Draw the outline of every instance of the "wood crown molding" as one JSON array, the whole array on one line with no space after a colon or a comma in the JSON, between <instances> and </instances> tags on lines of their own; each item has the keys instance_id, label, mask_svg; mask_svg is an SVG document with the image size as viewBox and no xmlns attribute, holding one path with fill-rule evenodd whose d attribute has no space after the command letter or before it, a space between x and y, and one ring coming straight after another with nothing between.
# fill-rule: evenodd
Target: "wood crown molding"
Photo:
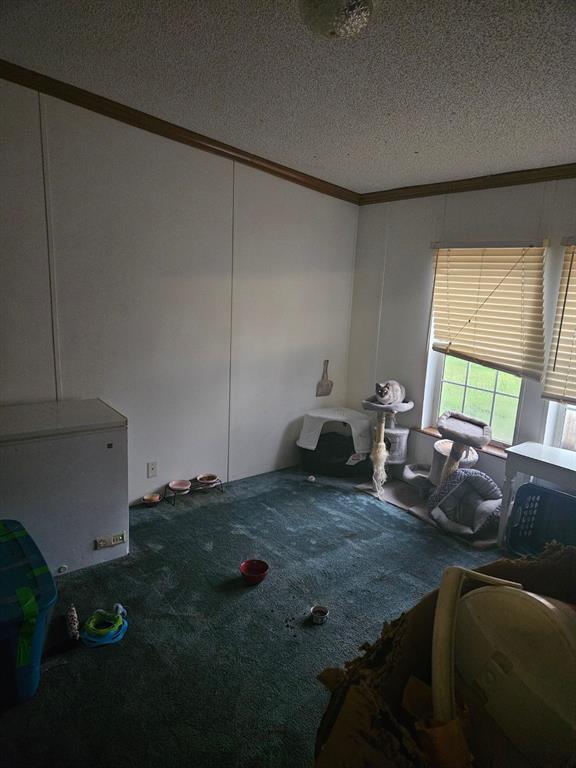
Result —
<instances>
[{"instance_id":1,"label":"wood crown molding","mask_svg":"<svg viewBox=\"0 0 576 768\"><path fill-rule=\"evenodd\" d=\"M174 141L224 157L330 196L363 206L401 200L535 183L572 178L576 178L576 163L572 163L443 182L410 186L368 193L358 193L245 151L93 93L0 59L0 78L10 81L113 119Z\"/></svg>"},{"instance_id":2,"label":"wood crown molding","mask_svg":"<svg viewBox=\"0 0 576 768\"><path fill-rule=\"evenodd\" d=\"M360 194L360 205L370 205L408 199L481 190L520 185L572 178L576 178L576 163L566 164L483 176L444 182L411 186Z\"/></svg>"},{"instance_id":3,"label":"wood crown molding","mask_svg":"<svg viewBox=\"0 0 576 768\"><path fill-rule=\"evenodd\" d=\"M359 204L360 194L250 153L138 110L74 86L0 59L0 78L29 88L113 119L174 141L218 155L257 169L316 191L348 202Z\"/></svg>"}]
</instances>

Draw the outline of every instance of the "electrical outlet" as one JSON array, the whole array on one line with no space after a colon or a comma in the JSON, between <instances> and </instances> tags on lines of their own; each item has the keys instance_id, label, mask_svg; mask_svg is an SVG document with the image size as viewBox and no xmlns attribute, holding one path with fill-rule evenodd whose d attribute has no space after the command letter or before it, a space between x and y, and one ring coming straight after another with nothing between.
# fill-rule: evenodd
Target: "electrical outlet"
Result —
<instances>
[{"instance_id":1,"label":"electrical outlet","mask_svg":"<svg viewBox=\"0 0 576 768\"><path fill-rule=\"evenodd\" d=\"M126 530L119 533L97 538L95 541L95 549L99 550L105 548L112 547L126 542Z\"/></svg>"},{"instance_id":2,"label":"electrical outlet","mask_svg":"<svg viewBox=\"0 0 576 768\"><path fill-rule=\"evenodd\" d=\"M147 465L147 478L155 478L157 475L157 463L158 462L154 461L152 462L148 462Z\"/></svg>"}]
</instances>

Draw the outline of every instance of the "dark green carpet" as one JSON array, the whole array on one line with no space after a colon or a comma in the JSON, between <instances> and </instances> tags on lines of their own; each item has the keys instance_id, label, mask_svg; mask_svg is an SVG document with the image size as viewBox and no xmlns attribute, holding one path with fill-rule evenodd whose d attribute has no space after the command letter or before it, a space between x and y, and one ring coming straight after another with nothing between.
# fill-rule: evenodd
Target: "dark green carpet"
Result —
<instances>
[{"instance_id":1,"label":"dark green carpet","mask_svg":"<svg viewBox=\"0 0 576 768\"><path fill-rule=\"evenodd\" d=\"M474 567L493 559L490 553L473 551L394 507L354 491L351 484L323 479L310 485L299 472L285 470L227 485L226 493L180 497L175 508L165 502L156 509L131 512L131 557L63 577L59 583L61 605L74 601L81 616L119 601L127 606L130 625L125 639L117 646L96 649L78 648L49 661L36 699L4 713L0 722L0 765L20 768L90 766L261 768L311 766L316 729L329 696L314 678L324 667L355 657L359 644L376 639L383 621L394 617L436 586L445 566L455 564ZM270 574L262 585L246 589L236 574L241 559L259 555L271 564ZM310 605L321 600L331 611L328 624L315 628L305 621Z\"/></svg>"}]
</instances>

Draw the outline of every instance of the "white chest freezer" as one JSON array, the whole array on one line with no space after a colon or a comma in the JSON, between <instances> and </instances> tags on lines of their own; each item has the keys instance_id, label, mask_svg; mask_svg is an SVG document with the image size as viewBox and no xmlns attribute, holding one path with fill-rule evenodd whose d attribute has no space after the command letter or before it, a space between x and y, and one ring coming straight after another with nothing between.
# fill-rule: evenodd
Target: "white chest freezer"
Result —
<instances>
[{"instance_id":1,"label":"white chest freezer","mask_svg":"<svg viewBox=\"0 0 576 768\"><path fill-rule=\"evenodd\" d=\"M16 405L0 407L0 519L15 519L23 524L35 541L54 574L75 570L128 554L127 419L101 400L92 399ZM110 547L101 546L112 541L120 542Z\"/></svg>"}]
</instances>

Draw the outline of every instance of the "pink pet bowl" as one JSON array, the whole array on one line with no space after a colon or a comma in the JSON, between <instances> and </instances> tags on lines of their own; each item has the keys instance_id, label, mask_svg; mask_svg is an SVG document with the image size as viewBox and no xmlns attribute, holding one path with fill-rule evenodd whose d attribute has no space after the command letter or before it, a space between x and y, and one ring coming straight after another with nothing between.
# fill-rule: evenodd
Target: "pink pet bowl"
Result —
<instances>
[{"instance_id":1,"label":"pink pet bowl","mask_svg":"<svg viewBox=\"0 0 576 768\"><path fill-rule=\"evenodd\" d=\"M172 492L176 494L184 494L190 492L191 482L188 480L174 480L169 483L169 487Z\"/></svg>"}]
</instances>

